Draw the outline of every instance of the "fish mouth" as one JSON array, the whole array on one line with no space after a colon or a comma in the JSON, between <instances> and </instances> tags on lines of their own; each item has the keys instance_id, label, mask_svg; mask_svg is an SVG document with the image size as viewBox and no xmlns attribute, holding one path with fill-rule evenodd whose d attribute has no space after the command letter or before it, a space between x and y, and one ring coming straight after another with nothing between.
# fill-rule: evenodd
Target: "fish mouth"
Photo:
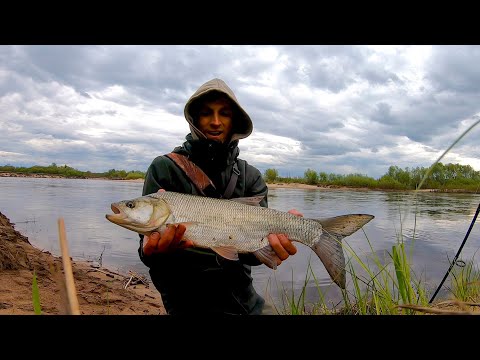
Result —
<instances>
[{"instance_id":1,"label":"fish mouth","mask_svg":"<svg viewBox=\"0 0 480 360\"><path fill-rule=\"evenodd\" d=\"M124 223L124 222L127 217L127 215L118 208L115 204L111 204L111 208L114 214L106 214L106 218L110 221L116 223Z\"/></svg>"},{"instance_id":2,"label":"fish mouth","mask_svg":"<svg viewBox=\"0 0 480 360\"><path fill-rule=\"evenodd\" d=\"M119 214L121 213L120 209L119 209L113 204L111 204L111 208L112 210L115 214Z\"/></svg>"}]
</instances>

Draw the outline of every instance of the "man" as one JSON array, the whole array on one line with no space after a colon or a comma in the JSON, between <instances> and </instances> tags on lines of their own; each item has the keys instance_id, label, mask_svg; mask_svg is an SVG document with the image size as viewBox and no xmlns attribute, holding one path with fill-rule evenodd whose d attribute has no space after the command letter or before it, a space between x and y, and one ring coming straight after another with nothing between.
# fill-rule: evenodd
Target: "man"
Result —
<instances>
[{"instance_id":1,"label":"man","mask_svg":"<svg viewBox=\"0 0 480 360\"><path fill-rule=\"evenodd\" d=\"M238 141L251 135L253 128L251 119L240 105L232 90L221 79L213 79L202 85L191 97L185 105L184 113L191 131L183 145L175 148L172 153L185 155L209 177L214 186L202 194L185 173L170 157L163 155L154 159L147 171L142 196L163 190L215 197L220 197L229 191L227 198L263 196L260 206L268 207L267 197L268 189L259 170L239 158ZM240 261L228 260L209 250L194 248L191 241L183 238L185 225L171 225L162 233L155 232L140 239L139 256L148 268L153 283L161 294L164 305L169 314L207 313L230 314L261 314L265 303L264 299L258 295L252 285L251 266L261 265L260 261L252 254L239 254ZM295 254L297 250L290 240L283 234L269 234L268 240L276 255L277 266L291 255ZM234 173L236 181L229 185ZM295 214L301 216L296 210L290 210Z\"/></svg>"}]
</instances>

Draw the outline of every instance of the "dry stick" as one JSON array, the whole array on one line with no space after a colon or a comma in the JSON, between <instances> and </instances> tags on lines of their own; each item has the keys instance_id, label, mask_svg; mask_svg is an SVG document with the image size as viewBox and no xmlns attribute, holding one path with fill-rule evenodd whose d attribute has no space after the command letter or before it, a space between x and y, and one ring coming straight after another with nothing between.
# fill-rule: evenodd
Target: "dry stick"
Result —
<instances>
[{"instance_id":1,"label":"dry stick","mask_svg":"<svg viewBox=\"0 0 480 360\"><path fill-rule=\"evenodd\" d=\"M109 271L107 272L97 268L91 268L93 269L89 269L88 272L97 271L102 273L105 274L110 277L114 277L114 275L120 276L121 277L126 278L128 277L121 274Z\"/></svg>"},{"instance_id":2,"label":"dry stick","mask_svg":"<svg viewBox=\"0 0 480 360\"><path fill-rule=\"evenodd\" d=\"M409 309L426 313L436 314L453 315L478 315L478 313L476 313L468 311L456 311L446 310L435 308L424 307L416 305L396 305L398 306L396 307Z\"/></svg>"},{"instance_id":3,"label":"dry stick","mask_svg":"<svg viewBox=\"0 0 480 360\"><path fill-rule=\"evenodd\" d=\"M145 277L131 270L129 270L129 274L132 276L133 276L143 283L144 285L148 287L149 285L149 284Z\"/></svg>"},{"instance_id":4,"label":"dry stick","mask_svg":"<svg viewBox=\"0 0 480 360\"><path fill-rule=\"evenodd\" d=\"M70 315L80 315L78 300L76 293L71 263L69 254L64 222L64 218L59 218L58 221L59 235L63 266L65 274L65 278L67 293L68 302L69 306L68 313Z\"/></svg>"},{"instance_id":5,"label":"dry stick","mask_svg":"<svg viewBox=\"0 0 480 360\"><path fill-rule=\"evenodd\" d=\"M133 278L133 277L132 275L124 287L124 289L126 289L132 280Z\"/></svg>"},{"instance_id":6,"label":"dry stick","mask_svg":"<svg viewBox=\"0 0 480 360\"><path fill-rule=\"evenodd\" d=\"M446 301L440 302L436 304L437 306L446 305L459 305L459 307L461 303L463 305L474 306L480 306L480 303L470 302L463 302L456 300L448 300L450 301Z\"/></svg>"}]
</instances>

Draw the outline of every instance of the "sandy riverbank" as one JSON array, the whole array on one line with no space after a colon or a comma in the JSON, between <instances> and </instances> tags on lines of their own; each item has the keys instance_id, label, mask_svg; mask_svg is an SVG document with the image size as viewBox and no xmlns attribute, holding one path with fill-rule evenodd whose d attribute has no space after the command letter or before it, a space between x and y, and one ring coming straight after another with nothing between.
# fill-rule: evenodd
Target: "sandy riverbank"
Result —
<instances>
[{"instance_id":1,"label":"sandy riverbank","mask_svg":"<svg viewBox=\"0 0 480 360\"><path fill-rule=\"evenodd\" d=\"M63 283L64 279L62 261L48 252L40 250L31 245L27 238L15 230L14 226L5 215L0 212L0 314L24 314L29 315L34 314L32 295L32 284L34 271L37 279L42 314L66 314L66 297ZM160 295L147 279L146 284L135 277L130 282L129 286L125 287L130 279L129 274L118 274L87 261L77 261L73 258L72 265L73 275L81 315L163 315L165 312Z\"/></svg>"}]
</instances>

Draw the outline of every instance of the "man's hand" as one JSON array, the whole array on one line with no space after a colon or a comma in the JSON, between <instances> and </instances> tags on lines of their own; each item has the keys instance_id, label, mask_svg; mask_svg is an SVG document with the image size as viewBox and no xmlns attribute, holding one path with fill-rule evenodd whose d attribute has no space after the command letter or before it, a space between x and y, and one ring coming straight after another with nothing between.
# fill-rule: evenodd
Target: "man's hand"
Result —
<instances>
[{"instance_id":1,"label":"man's hand","mask_svg":"<svg viewBox=\"0 0 480 360\"><path fill-rule=\"evenodd\" d=\"M296 254L297 250L295 246L288 238L285 234L269 234L268 237L269 243L275 253L274 258L277 266L278 266L291 255ZM295 209L292 209L287 212L300 217L303 217L303 214L299 212ZM272 268L271 264L265 264L268 266Z\"/></svg>"},{"instance_id":2,"label":"man's hand","mask_svg":"<svg viewBox=\"0 0 480 360\"><path fill-rule=\"evenodd\" d=\"M183 249L195 246L191 240L182 240L186 227L182 224L177 225L167 225L167 227L162 233L154 232L148 236L144 236L144 243L143 252L145 256L149 256L156 253L166 253L174 251L178 249Z\"/></svg>"}]
</instances>

